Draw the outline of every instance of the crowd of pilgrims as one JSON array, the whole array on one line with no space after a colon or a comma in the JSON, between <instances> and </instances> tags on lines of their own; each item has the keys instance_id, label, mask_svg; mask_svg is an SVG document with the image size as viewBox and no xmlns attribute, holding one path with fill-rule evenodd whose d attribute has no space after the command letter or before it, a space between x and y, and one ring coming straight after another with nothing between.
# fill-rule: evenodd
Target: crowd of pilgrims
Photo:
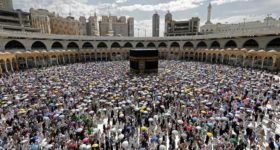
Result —
<instances>
[{"instance_id":1,"label":"crowd of pilgrims","mask_svg":"<svg viewBox=\"0 0 280 150\"><path fill-rule=\"evenodd\" d=\"M134 74L129 72L129 61L113 61L111 62L99 62L70 64L66 66L55 66L46 68L34 69L3 75L0 80L0 149L11 150L138 150L243 150L247 149L262 150L266 149L275 150L280 149L280 109L279 78L265 71L214 64L208 64L200 62L160 61L158 73L146 74Z\"/></svg>"}]
</instances>

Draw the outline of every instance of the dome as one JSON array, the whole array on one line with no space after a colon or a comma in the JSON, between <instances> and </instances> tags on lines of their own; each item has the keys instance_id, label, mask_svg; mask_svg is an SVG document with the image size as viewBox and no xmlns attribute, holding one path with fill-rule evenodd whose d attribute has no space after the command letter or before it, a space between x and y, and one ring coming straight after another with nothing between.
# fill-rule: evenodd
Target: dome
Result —
<instances>
[{"instance_id":1,"label":"dome","mask_svg":"<svg viewBox=\"0 0 280 150\"><path fill-rule=\"evenodd\" d=\"M247 51L250 53L257 52L255 50L251 50Z\"/></svg>"},{"instance_id":2,"label":"dome","mask_svg":"<svg viewBox=\"0 0 280 150\"><path fill-rule=\"evenodd\" d=\"M277 53L278 52L274 50L271 50L267 52L273 53Z\"/></svg>"}]
</instances>

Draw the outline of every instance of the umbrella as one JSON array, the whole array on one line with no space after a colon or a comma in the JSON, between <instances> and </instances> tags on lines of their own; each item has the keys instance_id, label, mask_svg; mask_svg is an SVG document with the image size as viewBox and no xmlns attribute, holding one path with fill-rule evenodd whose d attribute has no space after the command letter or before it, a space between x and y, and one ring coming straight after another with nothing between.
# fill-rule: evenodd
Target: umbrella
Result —
<instances>
[{"instance_id":1,"label":"umbrella","mask_svg":"<svg viewBox=\"0 0 280 150\"><path fill-rule=\"evenodd\" d=\"M177 124L183 124L183 121L181 120L176 121L179 123Z\"/></svg>"},{"instance_id":2,"label":"umbrella","mask_svg":"<svg viewBox=\"0 0 280 150\"><path fill-rule=\"evenodd\" d=\"M199 119L197 117L193 117L192 120L194 122L195 122Z\"/></svg>"},{"instance_id":3,"label":"umbrella","mask_svg":"<svg viewBox=\"0 0 280 150\"><path fill-rule=\"evenodd\" d=\"M208 131L207 136L212 137L213 135L213 133L209 132Z\"/></svg>"},{"instance_id":4,"label":"umbrella","mask_svg":"<svg viewBox=\"0 0 280 150\"><path fill-rule=\"evenodd\" d=\"M208 128L209 127L213 127L213 123L207 123Z\"/></svg>"},{"instance_id":5,"label":"umbrella","mask_svg":"<svg viewBox=\"0 0 280 150\"><path fill-rule=\"evenodd\" d=\"M77 131L75 132L79 132L78 133L83 131L83 128L79 128L75 130Z\"/></svg>"},{"instance_id":6,"label":"umbrella","mask_svg":"<svg viewBox=\"0 0 280 150\"><path fill-rule=\"evenodd\" d=\"M186 133L182 133L181 135L184 139L185 137L186 139L187 135Z\"/></svg>"},{"instance_id":7,"label":"umbrella","mask_svg":"<svg viewBox=\"0 0 280 150\"><path fill-rule=\"evenodd\" d=\"M88 139L87 137L82 140L82 141L86 143L87 142L89 142L89 137Z\"/></svg>"},{"instance_id":8,"label":"umbrella","mask_svg":"<svg viewBox=\"0 0 280 150\"><path fill-rule=\"evenodd\" d=\"M248 128L253 128L253 124L251 122L248 126Z\"/></svg>"},{"instance_id":9,"label":"umbrella","mask_svg":"<svg viewBox=\"0 0 280 150\"><path fill-rule=\"evenodd\" d=\"M154 115L154 119L158 119L158 115Z\"/></svg>"},{"instance_id":10,"label":"umbrella","mask_svg":"<svg viewBox=\"0 0 280 150\"><path fill-rule=\"evenodd\" d=\"M119 139L123 139L124 137L123 133L122 135L121 133L118 137Z\"/></svg>"},{"instance_id":11,"label":"umbrella","mask_svg":"<svg viewBox=\"0 0 280 150\"><path fill-rule=\"evenodd\" d=\"M159 150L167 150L167 147L164 145L160 145Z\"/></svg>"},{"instance_id":12,"label":"umbrella","mask_svg":"<svg viewBox=\"0 0 280 150\"><path fill-rule=\"evenodd\" d=\"M116 132L116 128L112 128L111 131L112 132Z\"/></svg>"},{"instance_id":13,"label":"umbrella","mask_svg":"<svg viewBox=\"0 0 280 150\"><path fill-rule=\"evenodd\" d=\"M178 131L177 130L173 130L172 133L172 134L177 135L178 133Z\"/></svg>"},{"instance_id":14,"label":"umbrella","mask_svg":"<svg viewBox=\"0 0 280 150\"><path fill-rule=\"evenodd\" d=\"M124 141L122 144L122 146L125 150L129 145L128 141Z\"/></svg>"},{"instance_id":15,"label":"umbrella","mask_svg":"<svg viewBox=\"0 0 280 150\"><path fill-rule=\"evenodd\" d=\"M118 116L122 118L123 116L124 118L124 114L122 113Z\"/></svg>"},{"instance_id":16,"label":"umbrella","mask_svg":"<svg viewBox=\"0 0 280 150\"><path fill-rule=\"evenodd\" d=\"M221 117L220 120L225 121L227 121L230 120L226 117Z\"/></svg>"},{"instance_id":17,"label":"umbrella","mask_svg":"<svg viewBox=\"0 0 280 150\"><path fill-rule=\"evenodd\" d=\"M199 126L196 127L197 130L201 130L202 128Z\"/></svg>"},{"instance_id":18,"label":"umbrella","mask_svg":"<svg viewBox=\"0 0 280 150\"><path fill-rule=\"evenodd\" d=\"M198 114L192 114L192 117L198 117Z\"/></svg>"},{"instance_id":19,"label":"umbrella","mask_svg":"<svg viewBox=\"0 0 280 150\"><path fill-rule=\"evenodd\" d=\"M94 148L98 148L99 146L99 144L93 144L92 147Z\"/></svg>"},{"instance_id":20,"label":"umbrella","mask_svg":"<svg viewBox=\"0 0 280 150\"><path fill-rule=\"evenodd\" d=\"M158 141L158 137L155 135L153 135L151 139L152 142L157 142Z\"/></svg>"},{"instance_id":21,"label":"umbrella","mask_svg":"<svg viewBox=\"0 0 280 150\"><path fill-rule=\"evenodd\" d=\"M39 145L33 144L32 143L31 150L38 150L39 147L37 146Z\"/></svg>"},{"instance_id":22,"label":"umbrella","mask_svg":"<svg viewBox=\"0 0 280 150\"><path fill-rule=\"evenodd\" d=\"M147 127L143 126L141 127L141 131L147 131Z\"/></svg>"},{"instance_id":23,"label":"umbrella","mask_svg":"<svg viewBox=\"0 0 280 150\"><path fill-rule=\"evenodd\" d=\"M153 122L153 118L149 118L148 120L149 122Z\"/></svg>"},{"instance_id":24,"label":"umbrella","mask_svg":"<svg viewBox=\"0 0 280 150\"><path fill-rule=\"evenodd\" d=\"M23 144L29 141L30 140L24 139L26 140L23 140L19 143Z\"/></svg>"},{"instance_id":25,"label":"umbrella","mask_svg":"<svg viewBox=\"0 0 280 150\"><path fill-rule=\"evenodd\" d=\"M69 146L70 149L76 149L77 145L74 143L70 143Z\"/></svg>"},{"instance_id":26,"label":"umbrella","mask_svg":"<svg viewBox=\"0 0 280 150\"><path fill-rule=\"evenodd\" d=\"M86 146L86 144L81 144L79 148L80 150L84 150Z\"/></svg>"},{"instance_id":27,"label":"umbrella","mask_svg":"<svg viewBox=\"0 0 280 150\"><path fill-rule=\"evenodd\" d=\"M208 112L204 111L201 111L202 114L206 114Z\"/></svg>"},{"instance_id":28,"label":"umbrella","mask_svg":"<svg viewBox=\"0 0 280 150\"><path fill-rule=\"evenodd\" d=\"M238 143L236 138L231 138L229 141L234 144L237 144Z\"/></svg>"}]
</instances>

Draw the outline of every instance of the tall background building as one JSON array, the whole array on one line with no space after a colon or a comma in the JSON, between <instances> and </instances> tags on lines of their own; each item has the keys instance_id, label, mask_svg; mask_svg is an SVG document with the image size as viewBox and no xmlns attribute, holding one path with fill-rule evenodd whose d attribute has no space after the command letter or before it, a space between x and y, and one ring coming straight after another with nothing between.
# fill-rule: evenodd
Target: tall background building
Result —
<instances>
[{"instance_id":1,"label":"tall background building","mask_svg":"<svg viewBox=\"0 0 280 150\"><path fill-rule=\"evenodd\" d=\"M52 33L51 30L51 17L55 17L55 13L51 13L47 10L43 9L38 9L36 10L32 8L30 10L31 19L31 23L33 28L37 28L41 30L41 33L51 34Z\"/></svg>"},{"instance_id":2,"label":"tall background building","mask_svg":"<svg viewBox=\"0 0 280 150\"><path fill-rule=\"evenodd\" d=\"M74 19L74 17L69 16L65 18L58 16L56 17L52 17L51 20L50 24L51 26L51 30L52 34L72 35L81 35L81 25L80 21Z\"/></svg>"},{"instance_id":3,"label":"tall background building","mask_svg":"<svg viewBox=\"0 0 280 150\"><path fill-rule=\"evenodd\" d=\"M100 36L134 36L134 19L132 18L128 18L127 20L125 16L122 16L118 18L117 16L113 16L109 15L110 16L102 16L102 20L100 21L99 22L99 28Z\"/></svg>"},{"instance_id":4,"label":"tall background building","mask_svg":"<svg viewBox=\"0 0 280 150\"><path fill-rule=\"evenodd\" d=\"M12 11L13 9L13 4L12 0L0 0L0 8L1 10L5 10Z\"/></svg>"},{"instance_id":5,"label":"tall background building","mask_svg":"<svg viewBox=\"0 0 280 150\"><path fill-rule=\"evenodd\" d=\"M133 17L129 17L127 21L128 23L128 36L130 37L134 37L134 18Z\"/></svg>"},{"instance_id":6,"label":"tall background building","mask_svg":"<svg viewBox=\"0 0 280 150\"><path fill-rule=\"evenodd\" d=\"M95 12L94 16L90 16L88 19L87 26L87 35L92 36L99 36L98 23L98 19L96 14Z\"/></svg>"},{"instance_id":7,"label":"tall background building","mask_svg":"<svg viewBox=\"0 0 280 150\"><path fill-rule=\"evenodd\" d=\"M153 15L152 22L152 36L155 37L159 37L160 25L160 17L157 12Z\"/></svg>"},{"instance_id":8,"label":"tall background building","mask_svg":"<svg viewBox=\"0 0 280 150\"><path fill-rule=\"evenodd\" d=\"M80 35L87 35L87 20L85 16L80 16L79 20L80 22Z\"/></svg>"},{"instance_id":9,"label":"tall background building","mask_svg":"<svg viewBox=\"0 0 280 150\"><path fill-rule=\"evenodd\" d=\"M172 15L168 10L168 12L165 17L165 36L180 36L195 35L199 33L200 19L197 17L193 17L189 20L183 21L178 21L172 20Z\"/></svg>"},{"instance_id":10,"label":"tall background building","mask_svg":"<svg viewBox=\"0 0 280 150\"><path fill-rule=\"evenodd\" d=\"M12 31L18 31L35 32L39 32L40 30L31 27L30 13L21 11L22 10L14 10L13 8L13 4L12 0L0 0L0 28L1 30Z\"/></svg>"},{"instance_id":11,"label":"tall background building","mask_svg":"<svg viewBox=\"0 0 280 150\"><path fill-rule=\"evenodd\" d=\"M42 9L33 9L32 8L30 9L31 23L33 28L37 28L41 30L41 33L53 34L72 35L86 35L85 33L86 28L84 23L83 21L85 21L85 18L81 17L80 19L81 21L75 20L74 17L69 16L65 18L57 15L54 13L49 12L48 10Z\"/></svg>"}]
</instances>

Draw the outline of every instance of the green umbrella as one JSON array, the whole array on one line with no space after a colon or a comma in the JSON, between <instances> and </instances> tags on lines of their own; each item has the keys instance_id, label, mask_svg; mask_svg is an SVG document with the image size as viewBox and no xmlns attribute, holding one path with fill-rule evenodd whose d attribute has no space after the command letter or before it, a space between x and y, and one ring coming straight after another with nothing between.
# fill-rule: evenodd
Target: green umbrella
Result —
<instances>
[{"instance_id":1,"label":"green umbrella","mask_svg":"<svg viewBox=\"0 0 280 150\"><path fill-rule=\"evenodd\" d=\"M232 143L235 145L238 143L236 138L231 138L230 141Z\"/></svg>"}]
</instances>

